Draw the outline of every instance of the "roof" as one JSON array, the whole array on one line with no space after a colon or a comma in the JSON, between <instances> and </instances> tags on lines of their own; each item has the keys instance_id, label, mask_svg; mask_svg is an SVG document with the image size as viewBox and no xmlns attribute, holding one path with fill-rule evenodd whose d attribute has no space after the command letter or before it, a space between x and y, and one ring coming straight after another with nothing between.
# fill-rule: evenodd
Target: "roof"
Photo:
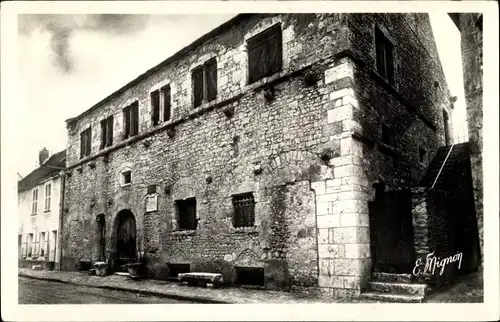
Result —
<instances>
[{"instance_id":1,"label":"roof","mask_svg":"<svg viewBox=\"0 0 500 322\"><path fill-rule=\"evenodd\" d=\"M147 77L156 72L165 66L171 63L185 55L208 40L246 19L251 16L256 14L239 14L197 39L193 42L175 53L159 64L153 67L134 79L94 105L87 110L75 117L66 120L67 123L71 123L92 112L119 95L129 88L139 83Z\"/></svg>"},{"instance_id":2,"label":"roof","mask_svg":"<svg viewBox=\"0 0 500 322\"><path fill-rule=\"evenodd\" d=\"M24 191L32 188L36 186L41 182L45 180L58 174L61 170L60 168L66 168L66 150L64 150L54 154L41 166L33 171L21 180L18 183L18 191ZM52 168L56 166L58 168Z\"/></svg>"}]
</instances>

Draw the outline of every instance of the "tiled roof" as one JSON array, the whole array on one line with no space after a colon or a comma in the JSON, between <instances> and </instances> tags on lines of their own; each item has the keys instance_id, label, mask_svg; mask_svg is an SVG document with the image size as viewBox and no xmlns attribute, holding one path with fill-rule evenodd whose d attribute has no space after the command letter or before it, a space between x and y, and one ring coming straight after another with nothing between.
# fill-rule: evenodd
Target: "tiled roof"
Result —
<instances>
[{"instance_id":1,"label":"tiled roof","mask_svg":"<svg viewBox=\"0 0 500 322\"><path fill-rule=\"evenodd\" d=\"M18 182L18 191L22 191L30 189L34 187L44 180L53 176L59 173L62 169L53 168L47 166L62 168L66 166L66 150L64 150L54 154L40 167L36 169L29 174Z\"/></svg>"}]
</instances>

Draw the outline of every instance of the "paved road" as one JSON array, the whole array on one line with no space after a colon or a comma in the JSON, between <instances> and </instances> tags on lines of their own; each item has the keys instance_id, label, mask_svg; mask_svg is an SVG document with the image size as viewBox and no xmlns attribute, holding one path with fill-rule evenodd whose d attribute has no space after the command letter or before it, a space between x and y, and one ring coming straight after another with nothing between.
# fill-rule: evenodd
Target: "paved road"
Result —
<instances>
[{"instance_id":1,"label":"paved road","mask_svg":"<svg viewBox=\"0 0 500 322\"><path fill-rule=\"evenodd\" d=\"M177 303L190 303L167 298L140 295L135 293L109 290L48 281L19 277L19 304L128 304Z\"/></svg>"}]
</instances>

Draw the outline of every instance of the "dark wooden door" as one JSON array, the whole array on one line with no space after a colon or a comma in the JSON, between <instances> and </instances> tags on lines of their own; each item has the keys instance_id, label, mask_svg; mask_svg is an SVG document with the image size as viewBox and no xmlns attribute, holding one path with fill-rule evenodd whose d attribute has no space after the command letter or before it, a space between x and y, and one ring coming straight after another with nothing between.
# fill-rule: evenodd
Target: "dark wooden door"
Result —
<instances>
[{"instance_id":1,"label":"dark wooden door","mask_svg":"<svg viewBox=\"0 0 500 322\"><path fill-rule=\"evenodd\" d=\"M386 192L378 196L377 199L369 204L371 246L371 250L373 265L373 270L378 272L399 273L411 273L415 264L415 260L411 202L411 195L410 191L395 191L393 192Z\"/></svg>"},{"instance_id":2,"label":"dark wooden door","mask_svg":"<svg viewBox=\"0 0 500 322\"><path fill-rule=\"evenodd\" d=\"M118 226L117 237L117 258L119 263L123 265L123 264L133 260L136 258L136 224L135 219L132 213L127 211L120 214Z\"/></svg>"}]
</instances>

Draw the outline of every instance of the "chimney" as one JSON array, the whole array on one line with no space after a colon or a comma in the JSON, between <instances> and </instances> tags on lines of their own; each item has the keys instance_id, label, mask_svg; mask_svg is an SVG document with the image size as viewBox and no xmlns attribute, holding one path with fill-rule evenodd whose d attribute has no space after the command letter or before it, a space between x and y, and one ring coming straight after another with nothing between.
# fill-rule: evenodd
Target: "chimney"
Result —
<instances>
[{"instance_id":1,"label":"chimney","mask_svg":"<svg viewBox=\"0 0 500 322\"><path fill-rule=\"evenodd\" d=\"M43 149L39 151L39 165L41 166L49 157L49 151L44 147Z\"/></svg>"}]
</instances>

